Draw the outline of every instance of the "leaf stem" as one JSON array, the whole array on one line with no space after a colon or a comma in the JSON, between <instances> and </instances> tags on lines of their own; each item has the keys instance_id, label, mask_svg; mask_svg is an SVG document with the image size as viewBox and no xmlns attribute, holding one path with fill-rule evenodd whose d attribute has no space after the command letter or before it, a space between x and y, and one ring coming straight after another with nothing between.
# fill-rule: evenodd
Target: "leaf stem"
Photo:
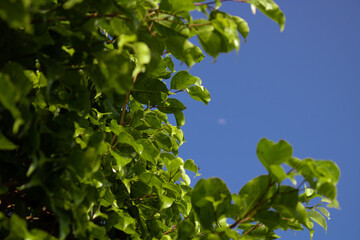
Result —
<instances>
[{"instance_id":1,"label":"leaf stem","mask_svg":"<svg viewBox=\"0 0 360 240\"><path fill-rule=\"evenodd\" d=\"M271 179L269 175L269 181L268 185L266 189L257 202L254 206L253 208L252 208L242 216L244 217L239 219L236 222L229 226L232 229L236 227L236 226L249 220L255 215L257 211L255 210L262 204L263 198L264 198L271 187L272 186L276 183L275 182L271 182Z\"/></svg>"},{"instance_id":2,"label":"leaf stem","mask_svg":"<svg viewBox=\"0 0 360 240\"><path fill-rule=\"evenodd\" d=\"M297 189L298 190L300 190L301 186L306 182L306 179L303 179L303 180L299 185Z\"/></svg>"},{"instance_id":3,"label":"leaf stem","mask_svg":"<svg viewBox=\"0 0 360 240\"><path fill-rule=\"evenodd\" d=\"M125 121L124 122L126 111L126 107L128 103L130 94L131 92L132 91L128 90L124 101L121 117L119 125L124 125ZM118 137L119 136L115 134L112 139L111 143L111 147L112 145L113 147L116 142ZM136 74L133 80L133 84L135 84L136 81L139 74L140 73Z\"/></svg>"},{"instance_id":4,"label":"leaf stem","mask_svg":"<svg viewBox=\"0 0 360 240\"><path fill-rule=\"evenodd\" d=\"M246 235L257 228L263 225L262 223L258 223L255 225L247 231L240 236L245 236Z\"/></svg>"},{"instance_id":5,"label":"leaf stem","mask_svg":"<svg viewBox=\"0 0 360 240\"><path fill-rule=\"evenodd\" d=\"M163 235L165 235L169 233L170 233L176 229L176 225L173 225L171 229L163 233Z\"/></svg>"},{"instance_id":6,"label":"leaf stem","mask_svg":"<svg viewBox=\"0 0 360 240\"><path fill-rule=\"evenodd\" d=\"M175 176L180 170L179 168L174 174L173 176L171 176L171 172L170 175L170 177L168 182L172 182L170 181L174 178L173 177L175 177Z\"/></svg>"}]
</instances>

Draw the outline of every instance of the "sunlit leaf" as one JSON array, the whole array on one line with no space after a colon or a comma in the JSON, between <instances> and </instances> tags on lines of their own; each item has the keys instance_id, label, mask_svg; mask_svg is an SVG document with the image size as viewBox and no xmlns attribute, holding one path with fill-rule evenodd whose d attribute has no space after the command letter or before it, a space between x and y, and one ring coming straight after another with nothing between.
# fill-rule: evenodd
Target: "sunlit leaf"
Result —
<instances>
[{"instance_id":1,"label":"sunlit leaf","mask_svg":"<svg viewBox=\"0 0 360 240\"><path fill-rule=\"evenodd\" d=\"M280 27L280 30L283 31L285 26L285 16L276 3L272 0L253 0L250 2L255 3L255 6L262 12L271 19L278 23Z\"/></svg>"},{"instance_id":2,"label":"sunlit leaf","mask_svg":"<svg viewBox=\"0 0 360 240\"><path fill-rule=\"evenodd\" d=\"M247 22L243 19L237 16L234 16L232 17L235 22L236 22L238 31L239 31L243 38L246 39L250 30Z\"/></svg>"},{"instance_id":3,"label":"sunlit leaf","mask_svg":"<svg viewBox=\"0 0 360 240\"><path fill-rule=\"evenodd\" d=\"M171 89L177 89L182 90L180 89L185 89L195 84L200 81L198 77L195 77L191 75L188 71L184 70L177 72L173 77L171 81Z\"/></svg>"},{"instance_id":4,"label":"sunlit leaf","mask_svg":"<svg viewBox=\"0 0 360 240\"><path fill-rule=\"evenodd\" d=\"M257 146L257 155L262 164L267 168L268 168L273 164L280 164L284 162L289 159L292 155L292 147L286 141L282 140L281 139L278 143L274 143L273 141L268 140L264 138L259 141L259 142Z\"/></svg>"},{"instance_id":5,"label":"sunlit leaf","mask_svg":"<svg viewBox=\"0 0 360 240\"><path fill-rule=\"evenodd\" d=\"M161 112L168 113L174 113L185 110L186 108L180 101L174 98L168 98L163 104L158 106L158 107Z\"/></svg>"},{"instance_id":6,"label":"sunlit leaf","mask_svg":"<svg viewBox=\"0 0 360 240\"><path fill-rule=\"evenodd\" d=\"M318 212L314 210L311 210L307 212L308 216L322 227L327 231L327 224L326 220L323 215L322 215Z\"/></svg>"},{"instance_id":7,"label":"sunlit leaf","mask_svg":"<svg viewBox=\"0 0 360 240\"><path fill-rule=\"evenodd\" d=\"M190 96L194 99L198 101L202 101L206 106L211 99L210 94L206 88L202 86L190 86L187 91Z\"/></svg>"},{"instance_id":8,"label":"sunlit leaf","mask_svg":"<svg viewBox=\"0 0 360 240\"><path fill-rule=\"evenodd\" d=\"M317 207L317 211L318 209L329 221L330 219L330 214L328 210L326 208L322 207Z\"/></svg>"}]
</instances>

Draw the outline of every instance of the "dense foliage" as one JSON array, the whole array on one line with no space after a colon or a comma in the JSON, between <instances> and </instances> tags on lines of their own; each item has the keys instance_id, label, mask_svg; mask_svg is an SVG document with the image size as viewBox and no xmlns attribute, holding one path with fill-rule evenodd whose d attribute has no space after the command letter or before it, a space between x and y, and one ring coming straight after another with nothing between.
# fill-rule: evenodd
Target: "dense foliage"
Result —
<instances>
[{"instance_id":1,"label":"dense foliage","mask_svg":"<svg viewBox=\"0 0 360 240\"><path fill-rule=\"evenodd\" d=\"M268 174L251 179L238 193L231 194L223 180L216 178L202 179L191 189L189 171L198 174L198 168L193 160L183 160L177 153L185 139L180 127L185 123L182 111L186 108L176 97L178 92L185 92L193 98L206 104L210 101L210 95L199 78L184 70L175 72L173 60L177 59L190 67L205 58L201 49L188 39L197 37L204 52L215 58L220 54L239 49L241 38L247 38L249 26L242 18L221 11L222 0L208 2L197 0L0 0L0 7L0 135L0 239L169 239L276 239L275 229L309 230L312 236L314 221L326 229L327 207L337 207L336 188L340 173L334 162L309 159L301 160L292 156L292 147L282 139L278 143L262 138L257 147L257 156L266 169ZM273 0L233 0L244 6L250 4L252 12L260 11L284 28L285 16ZM176 127L169 123L167 114L174 114ZM202 18L193 19L190 11L198 11Z\"/></svg>"}]
</instances>

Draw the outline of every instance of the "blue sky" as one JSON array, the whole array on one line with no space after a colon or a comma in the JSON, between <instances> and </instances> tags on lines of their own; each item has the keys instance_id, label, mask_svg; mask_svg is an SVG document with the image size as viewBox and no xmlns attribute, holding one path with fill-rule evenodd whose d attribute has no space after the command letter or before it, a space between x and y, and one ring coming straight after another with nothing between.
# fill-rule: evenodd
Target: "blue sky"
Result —
<instances>
[{"instance_id":1,"label":"blue sky","mask_svg":"<svg viewBox=\"0 0 360 240\"><path fill-rule=\"evenodd\" d=\"M212 100L207 107L184 96L183 101L188 108L185 112L186 124L183 128L187 142L180 149L180 156L185 159L194 159L201 169L202 177L216 176L222 178L228 185L231 192L237 192L249 180L266 172L256 157L255 151L257 143L263 136L273 140L286 139L293 147L295 156L300 158L329 159L334 161L339 165L342 174L338 186L338 199L342 210L331 210L331 219L328 223L328 233L318 227L313 239L359 239L360 231L358 217L360 213L358 200L360 196L357 178L360 172L360 51L360 24L359 17L360 1L356 0L337 1L331 0L299 1L287 0L276 1L287 16L285 31L280 33L278 26L259 12L253 17L247 4L225 2L223 10L242 17L248 21L251 28L247 43L241 45L240 53L222 54L213 64L213 59L209 56L201 63L189 69L192 74L200 77L212 96ZM302 233L278 233L286 239L310 239L308 231Z\"/></svg>"}]
</instances>

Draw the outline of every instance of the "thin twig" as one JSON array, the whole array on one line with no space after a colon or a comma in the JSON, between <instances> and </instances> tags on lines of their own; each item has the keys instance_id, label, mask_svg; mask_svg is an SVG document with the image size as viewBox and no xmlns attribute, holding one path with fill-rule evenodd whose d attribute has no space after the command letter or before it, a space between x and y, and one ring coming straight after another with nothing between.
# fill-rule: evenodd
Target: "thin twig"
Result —
<instances>
[{"instance_id":1,"label":"thin twig","mask_svg":"<svg viewBox=\"0 0 360 240\"><path fill-rule=\"evenodd\" d=\"M241 236L245 236L246 235L257 228L263 225L262 223L259 223L255 225L250 229L241 235Z\"/></svg>"},{"instance_id":2,"label":"thin twig","mask_svg":"<svg viewBox=\"0 0 360 240\"><path fill-rule=\"evenodd\" d=\"M256 210L262 203L263 199L266 195L271 187L275 184L275 182L271 182L271 180L269 176L269 181L268 185L266 189L257 202L254 206L254 207L249 210L249 211L244 214L243 218L238 219L236 222L231 225L230 226L231 229L235 228L236 226L249 220L255 215L257 211Z\"/></svg>"},{"instance_id":3,"label":"thin twig","mask_svg":"<svg viewBox=\"0 0 360 240\"><path fill-rule=\"evenodd\" d=\"M254 213L247 217L242 219L240 219L231 225L228 227L232 229L234 228L238 225L242 223L244 223L250 220L256 212L254 212Z\"/></svg>"},{"instance_id":4,"label":"thin twig","mask_svg":"<svg viewBox=\"0 0 360 240\"><path fill-rule=\"evenodd\" d=\"M175 230L176 229L176 225L173 225L171 229L163 233L163 235L165 235Z\"/></svg>"},{"instance_id":5,"label":"thin twig","mask_svg":"<svg viewBox=\"0 0 360 240\"><path fill-rule=\"evenodd\" d=\"M298 190L300 190L300 187L308 180L304 179L303 180L299 185L297 189Z\"/></svg>"},{"instance_id":6,"label":"thin twig","mask_svg":"<svg viewBox=\"0 0 360 240\"><path fill-rule=\"evenodd\" d=\"M180 170L179 168L174 174L172 177L170 172L170 177L168 182L172 182L171 181Z\"/></svg>"},{"instance_id":7,"label":"thin twig","mask_svg":"<svg viewBox=\"0 0 360 240\"><path fill-rule=\"evenodd\" d=\"M124 119L125 119L126 109L129 99L129 97L131 92L132 91L128 90L124 101L121 117L119 125L121 125L123 126L125 122ZM118 137L119 136L115 134L112 139L111 143L111 147L112 145L114 149L114 145L116 142ZM135 76L133 80L133 84L135 84L136 81L139 74L135 75Z\"/></svg>"}]
</instances>

